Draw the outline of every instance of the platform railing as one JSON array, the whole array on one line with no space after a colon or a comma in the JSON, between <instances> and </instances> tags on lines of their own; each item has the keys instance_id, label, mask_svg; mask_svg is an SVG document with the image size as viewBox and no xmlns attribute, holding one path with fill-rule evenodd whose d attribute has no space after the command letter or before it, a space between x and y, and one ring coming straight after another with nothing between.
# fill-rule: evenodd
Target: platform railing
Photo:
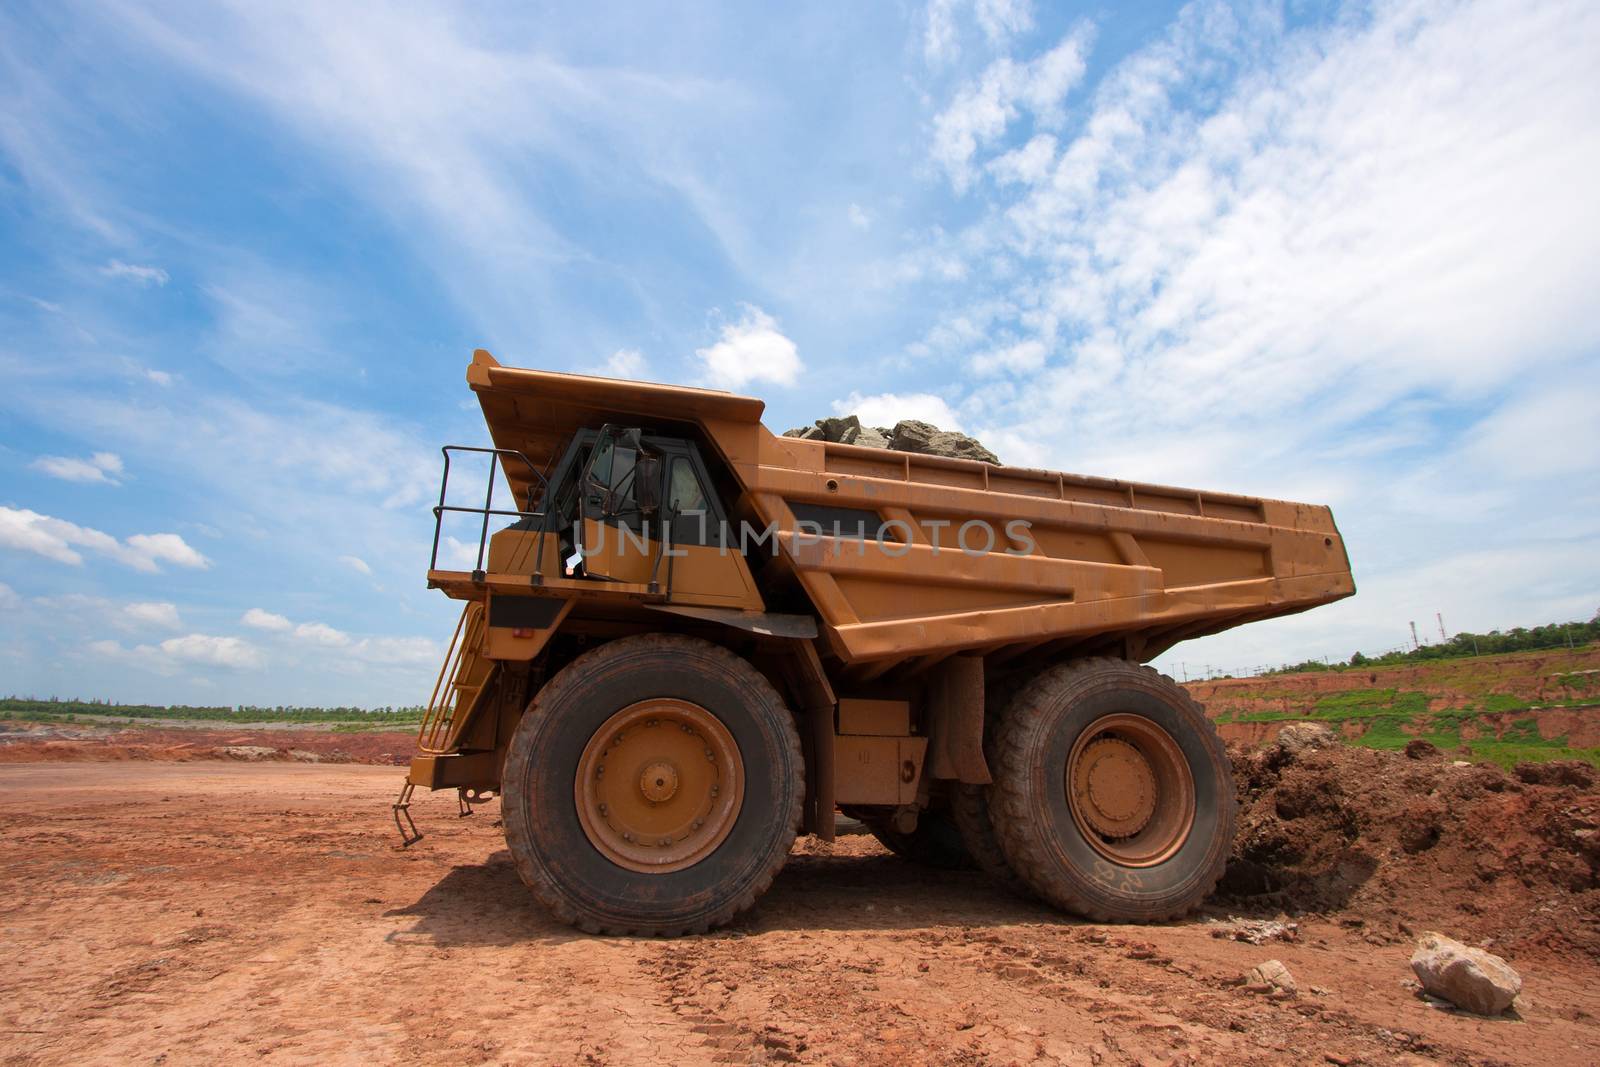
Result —
<instances>
[{"instance_id":1,"label":"platform railing","mask_svg":"<svg viewBox=\"0 0 1600 1067\"><path fill-rule=\"evenodd\" d=\"M542 570L544 541L548 530L551 501L547 479L525 454L517 450L471 446L450 445L441 447L444 463L438 504L432 509L436 520L430 559L430 570L438 570L437 557L444 514L451 513L482 515L480 535L472 577L477 583L485 579L484 558L488 543L490 516L499 516L518 520L539 519L532 584L543 584ZM480 508L447 504L452 453L488 454L490 461L484 506ZM494 509L495 475L503 466L502 457L514 457L520 461L537 484L528 486L527 510ZM540 509L535 511L536 493Z\"/></svg>"}]
</instances>

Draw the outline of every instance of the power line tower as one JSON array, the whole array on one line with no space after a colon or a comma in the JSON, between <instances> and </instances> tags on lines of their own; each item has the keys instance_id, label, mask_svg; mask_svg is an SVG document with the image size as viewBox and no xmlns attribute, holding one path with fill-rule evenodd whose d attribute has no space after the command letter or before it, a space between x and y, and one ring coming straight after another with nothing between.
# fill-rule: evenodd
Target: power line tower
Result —
<instances>
[{"instance_id":1,"label":"power line tower","mask_svg":"<svg viewBox=\"0 0 1600 1067\"><path fill-rule=\"evenodd\" d=\"M1414 650L1420 649L1420 642L1418 638L1415 620L1410 622L1410 627Z\"/></svg>"},{"instance_id":2,"label":"power line tower","mask_svg":"<svg viewBox=\"0 0 1600 1067\"><path fill-rule=\"evenodd\" d=\"M1442 619L1442 613L1436 612L1436 620L1437 620L1441 643L1446 643L1448 639Z\"/></svg>"}]
</instances>

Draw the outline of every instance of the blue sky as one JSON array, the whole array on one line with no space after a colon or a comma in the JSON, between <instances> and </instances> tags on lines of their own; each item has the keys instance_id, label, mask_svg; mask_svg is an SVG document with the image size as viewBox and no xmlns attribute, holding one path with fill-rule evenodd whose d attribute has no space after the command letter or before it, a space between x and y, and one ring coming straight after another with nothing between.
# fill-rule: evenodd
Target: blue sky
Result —
<instances>
[{"instance_id":1,"label":"blue sky","mask_svg":"<svg viewBox=\"0 0 1600 1067\"><path fill-rule=\"evenodd\" d=\"M636 5L598 17L562 5L6 4L0 20L0 691L192 702L411 704L424 697L454 613L423 585L439 444L484 438L462 371L478 345L509 363L726 387L765 397L774 430L853 410L878 423L915 415L974 432L1009 462L1333 504L1362 592L1338 606L1181 646L1163 665L1233 667L1396 646L1441 611L1451 631L1591 616L1600 606L1600 200L1600 10L1587 3L1061 5L937 0L930 4Z\"/></svg>"}]
</instances>

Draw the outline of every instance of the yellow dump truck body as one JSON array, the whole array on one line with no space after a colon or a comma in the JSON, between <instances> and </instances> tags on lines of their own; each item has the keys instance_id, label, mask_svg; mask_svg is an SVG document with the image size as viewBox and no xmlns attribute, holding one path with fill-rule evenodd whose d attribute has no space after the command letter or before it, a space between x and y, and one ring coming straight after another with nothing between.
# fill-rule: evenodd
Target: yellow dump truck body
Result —
<instances>
[{"instance_id":1,"label":"yellow dump truck body","mask_svg":"<svg viewBox=\"0 0 1600 1067\"><path fill-rule=\"evenodd\" d=\"M468 372L495 443L546 469L577 429L630 418L695 438L722 463L740 520L775 529L781 549L765 585L797 580L821 624L825 651L856 675L879 675L899 665L966 652L1002 658L1109 651L1144 661L1185 639L1331 602L1355 592L1342 540L1326 507L776 436L761 424L762 401L719 392L508 368L479 350ZM796 506L841 513L849 530L858 518L886 529L884 541L807 532L796 516ZM463 574L436 572L429 577L456 596L478 596L486 587ZM508 461L507 476L516 495L526 494L533 480L523 465Z\"/></svg>"},{"instance_id":2,"label":"yellow dump truck body","mask_svg":"<svg viewBox=\"0 0 1600 1067\"><path fill-rule=\"evenodd\" d=\"M836 810L851 814L900 855L939 866L971 863L1058 906L1095 918L1167 919L1196 906L1221 875L1233 829L1231 770L1213 728L1186 692L1142 663L1184 639L1326 603L1355 592L1344 548L1328 508L779 436L762 426L760 400L707 390L506 368L479 350L468 369L495 447L446 446L429 583L465 603L395 815L405 833L411 788L459 788L463 804L501 794L508 845L523 879L560 917L590 931L693 932L727 921L769 886L800 829L831 840ZM482 508L449 502L450 460L464 452L489 458ZM439 566L440 531L446 518L473 522L480 540L469 570Z\"/></svg>"}]
</instances>

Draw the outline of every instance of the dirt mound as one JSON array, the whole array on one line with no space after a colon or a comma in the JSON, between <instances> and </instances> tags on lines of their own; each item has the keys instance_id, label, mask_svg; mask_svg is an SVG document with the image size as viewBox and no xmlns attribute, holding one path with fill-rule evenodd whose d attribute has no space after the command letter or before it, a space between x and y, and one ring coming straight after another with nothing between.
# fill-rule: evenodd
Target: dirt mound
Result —
<instances>
[{"instance_id":1,"label":"dirt mound","mask_svg":"<svg viewBox=\"0 0 1600 1067\"><path fill-rule=\"evenodd\" d=\"M388 732L339 733L323 730L212 730L160 727L109 729L99 726L9 723L0 733L0 763L230 760L405 765L416 748L412 733Z\"/></svg>"},{"instance_id":2,"label":"dirt mound","mask_svg":"<svg viewBox=\"0 0 1600 1067\"><path fill-rule=\"evenodd\" d=\"M1577 762L1523 765L1511 776L1489 764L1465 765L1420 745L1406 753L1336 746L1291 752L1281 745L1254 751L1231 745L1240 809L1240 825L1233 858L1220 891L1222 897L1247 906L1333 914L1348 926L1364 927L1375 944L1407 940L1420 927L1446 929L1463 938L1508 947L1600 953L1600 789L1593 768Z\"/></svg>"}]
</instances>

